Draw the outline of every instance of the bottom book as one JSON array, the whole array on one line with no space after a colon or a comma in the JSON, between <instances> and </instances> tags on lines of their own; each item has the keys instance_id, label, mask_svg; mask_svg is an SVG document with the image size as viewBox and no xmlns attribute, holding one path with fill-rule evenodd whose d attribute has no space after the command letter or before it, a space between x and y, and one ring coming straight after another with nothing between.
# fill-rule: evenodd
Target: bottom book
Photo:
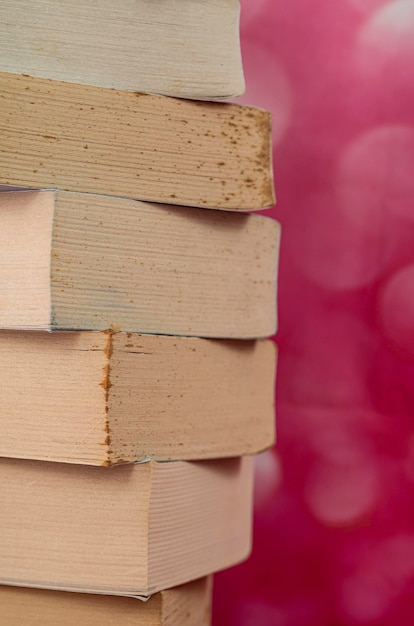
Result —
<instances>
[{"instance_id":1,"label":"bottom book","mask_svg":"<svg viewBox=\"0 0 414 626\"><path fill-rule=\"evenodd\" d=\"M211 612L212 580L210 576L154 595L146 602L133 598L75 593L16 587L0 586L0 612L2 623L8 626L88 626L150 626L209 626L211 621Z\"/></svg>"},{"instance_id":2,"label":"bottom book","mask_svg":"<svg viewBox=\"0 0 414 626\"><path fill-rule=\"evenodd\" d=\"M253 467L252 456L225 460L193 462L153 462L121 465L110 468L93 467L27 460L0 459L0 584L127 596L147 595L194 580L231 566L247 557L250 551L251 537Z\"/></svg>"}]
</instances>

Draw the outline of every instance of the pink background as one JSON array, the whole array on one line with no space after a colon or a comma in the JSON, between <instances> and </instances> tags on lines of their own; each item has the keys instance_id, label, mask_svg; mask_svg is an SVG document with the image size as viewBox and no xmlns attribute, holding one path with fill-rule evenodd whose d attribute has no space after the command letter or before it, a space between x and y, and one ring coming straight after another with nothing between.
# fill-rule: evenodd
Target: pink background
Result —
<instances>
[{"instance_id":1,"label":"pink background","mask_svg":"<svg viewBox=\"0 0 414 626\"><path fill-rule=\"evenodd\" d=\"M242 0L242 39L248 89L242 102L265 107L274 114L274 160L278 206L269 213L283 224L280 272L278 341L280 352L277 392L278 448L258 458L255 521L254 553L248 563L216 576L214 626L413 626L414 620L414 0Z\"/></svg>"}]
</instances>

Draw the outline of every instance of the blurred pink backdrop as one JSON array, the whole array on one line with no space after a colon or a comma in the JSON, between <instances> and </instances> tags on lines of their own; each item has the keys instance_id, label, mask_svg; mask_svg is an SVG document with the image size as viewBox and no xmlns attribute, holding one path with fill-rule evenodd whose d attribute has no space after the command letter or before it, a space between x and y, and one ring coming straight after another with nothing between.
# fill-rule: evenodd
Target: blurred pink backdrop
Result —
<instances>
[{"instance_id":1,"label":"blurred pink backdrop","mask_svg":"<svg viewBox=\"0 0 414 626\"><path fill-rule=\"evenodd\" d=\"M247 563L216 576L214 626L413 626L414 619L414 0L242 0L242 43L248 88L241 102L268 108L274 115L274 159L278 207L266 213L281 221L283 230L279 282L279 366L277 388L278 446L258 458L253 556Z\"/></svg>"}]
</instances>

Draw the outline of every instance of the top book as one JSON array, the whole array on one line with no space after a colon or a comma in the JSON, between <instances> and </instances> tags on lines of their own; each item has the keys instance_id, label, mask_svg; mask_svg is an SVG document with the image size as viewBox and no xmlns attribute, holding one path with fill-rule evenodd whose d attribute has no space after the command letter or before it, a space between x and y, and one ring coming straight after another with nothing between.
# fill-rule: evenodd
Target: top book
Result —
<instances>
[{"instance_id":1,"label":"top book","mask_svg":"<svg viewBox=\"0 0 414 626\"><path fill-rule=\"evenodd\" d=\"M0 70L71 82L199 100L220 100L240 95L245 91L239 40L239 0L124 0L118 3L111 0L22 0L1 0L0 5Z\"/></svg>"}]
</instances>

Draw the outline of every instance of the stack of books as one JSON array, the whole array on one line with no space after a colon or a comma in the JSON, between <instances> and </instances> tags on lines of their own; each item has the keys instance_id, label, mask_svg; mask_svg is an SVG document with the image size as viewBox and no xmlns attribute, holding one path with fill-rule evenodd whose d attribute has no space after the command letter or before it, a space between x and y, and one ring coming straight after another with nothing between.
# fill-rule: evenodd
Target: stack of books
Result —
<instances>
[{"instance_id":1,"label":"stack of books","mask_svg":"<svg viewBox=\"0 0 414 626\"><path fill-rule=\"evenodd\" d=\"M245 213L273 205L270 115L261 110L216 101L240 94L244 88L238 29L239 8L237 0L126 0L120 6L108 0L4 0L0 5L0 72L2 120L0 151L0 498L0 613L7 626L208 625L211 606L211 574L247 558L251 547L253 455L274 443L275 346L267 338L277 330L275 306L279 226L267 217Z\"/></svg>"}]
</instances>

